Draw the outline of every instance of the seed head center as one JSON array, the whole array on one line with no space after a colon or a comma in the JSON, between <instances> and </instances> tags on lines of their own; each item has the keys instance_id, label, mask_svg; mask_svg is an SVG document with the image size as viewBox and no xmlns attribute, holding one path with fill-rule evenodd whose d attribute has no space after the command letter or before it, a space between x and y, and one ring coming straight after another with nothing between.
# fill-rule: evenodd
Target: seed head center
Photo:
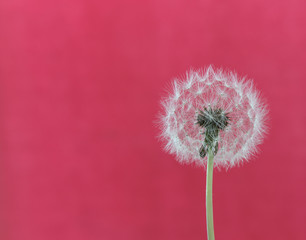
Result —
<instances>
[{"instance_id":1,"label":"seed head center","mask_svg":"<svg viewBox=\"0 0 306 240\"><path fill-rule=\"evenodd\" d=\"M213 109L210 107L199 111L197 118L196 124L197 124L205 129L204 133L205 137L204 142L200 149L199 150L200 155L203 159L205 156L207 151L209 150L213 151L216 156L218 149L218 142L219 132L220 130L224 130L229 123L230 117L229 119L228 113L226 113L223 109L219 108Z\"/></svg>"}]
</instances>

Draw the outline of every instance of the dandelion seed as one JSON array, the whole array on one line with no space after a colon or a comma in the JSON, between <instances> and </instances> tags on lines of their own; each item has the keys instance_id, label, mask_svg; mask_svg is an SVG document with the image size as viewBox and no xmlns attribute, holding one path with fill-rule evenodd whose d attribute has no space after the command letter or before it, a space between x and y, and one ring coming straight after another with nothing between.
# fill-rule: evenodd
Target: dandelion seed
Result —
<instances>
[{"instance_id":1,"label":"dandelion seed","mask_svg":"<svg viewBox=\"0 0 306 240\"><path fill-rule=\"evenodd\" d=\"M203 134L199 134L203 127L198 124L194 124L199 115L198 114L205 109L212 111L219 109L228 116L230 120L228 126L232 126L226 130L220 129L218 137L218 151L214 157L214 166L229 168L241 163L252 155L257 152L257 146L261 141L266 131L265 122L265 118L267 111L265 106L260 100L258 91L254 89L252 82L238 77L234 72L225 72L220 69L214 69L210 65L205 71L188 71L187 78L180 81L175 81L173 92L162 103L164 111L160 119L162 131L161 136L167 144L165 150L171 153L176 153L177 160L182 163L194 163L198 165L207 165L207 158L202 158L199 151L204 140ZM237 138L241 139L239 145L233 144ZM180 141L173 141L177 136ZM204 126L204 131L208 131ZM187 133L182 134L184 130ZM211 113L210 117L214 117ZM190 137L186 138L186 134Z\"/></svg>"},{"instance_id":2,"label":"dandelion seed","mask_svg":"<svg viewBox=\"0 0 306 240\"><path fill-rule=\"evenodd\" d=\"M207 166L206 197L207 227L208 240L214 240L214 235L212 201L212 189L213 169L214 165L227 168L238 165L244 160L246 160L257 151L257 145L261 142L266 131L265 123L265 119L267 112L265 105L261 102L259 93L254 89L252 82L239 77L234 72L225 72L220 69L214 69L210 65L205 71L191 71L186 74L186 78L182 81L175 81L174 86L173 93L161 102L164 109L164 111L160 118L162 131L161 136L166 142L165 149L170 153L176 155L178 161L182 163L194 163L198 165Z\"/></svg>"}]
</instances>

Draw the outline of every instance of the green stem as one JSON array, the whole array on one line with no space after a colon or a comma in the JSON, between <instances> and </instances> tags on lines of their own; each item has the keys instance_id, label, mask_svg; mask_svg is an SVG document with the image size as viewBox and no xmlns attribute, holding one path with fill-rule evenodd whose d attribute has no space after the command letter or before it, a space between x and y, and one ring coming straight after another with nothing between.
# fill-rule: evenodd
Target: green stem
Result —
<instances>
[{"instance_id":1,"label":"green stem","mask_svg":"<svg viewBox=\"0 0 306 240\"><path fill-rule=\"evenodd\" d=\"M207 232L208 240L214 240L215 238L214 233L213 214L212 192L213 174L213 157L214 159L213 151L210 149L208 149L208 156L207 171L206 190L206 207L207 227Z\"/></svg>"}]
</instances>

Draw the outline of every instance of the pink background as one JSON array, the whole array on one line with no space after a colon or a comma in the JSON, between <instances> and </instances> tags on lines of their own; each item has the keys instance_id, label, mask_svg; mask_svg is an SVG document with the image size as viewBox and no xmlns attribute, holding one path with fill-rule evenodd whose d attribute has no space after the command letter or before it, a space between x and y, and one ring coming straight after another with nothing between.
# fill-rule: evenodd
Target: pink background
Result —
<instances>
[{"instance_id":1,"label":"pink background","mask_svg":"<svg viewBox=\"0 0 306 240\"><path fill-rule=\"evenodd\" d=\"M265 0L240 1L172 0L78 0L72 1L0 0L0 236L1 240L138 240L205 239L205 178L204 169L179 165L173 157L163 152L161 144L156 139L159 130L153 125L160 107L159 101L173 77L182 75L191 67L198 68L209 64L234 70L255 80L256 87L261 90L270 108L270 132L261 148L261 153L244 166L227 171L216 171L214 177L214 210L216 239L250 240L261 239L306 239L306 66L306 0L269 1Z\"/></svg>"}]
</instances>

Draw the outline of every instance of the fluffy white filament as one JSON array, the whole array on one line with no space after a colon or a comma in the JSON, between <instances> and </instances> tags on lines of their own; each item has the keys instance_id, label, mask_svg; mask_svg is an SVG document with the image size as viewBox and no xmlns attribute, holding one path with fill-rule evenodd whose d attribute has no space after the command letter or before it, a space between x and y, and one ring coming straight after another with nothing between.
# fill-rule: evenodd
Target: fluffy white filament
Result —
<instances>
[{"instance_id":1,"label":"fluffy white filament","mask_svg":"<svg viewBox=\"0 0 306 240\"><path fill-rule=\"evenodd\" d=\"M198 165L206 165L207 157L201 158L199 154L199 150L204 140L204 133L205 129L201 128L196 122L198 111L210 107L213 109L220 108L228 113L230 120L228 125L224 131L220 131L219 138L219 149L214 159L215 166L226 167L226 168L238 165L245 159L246 160L256 152L256 147L262 140L266 129L265 124L265 119L267 111L265 106L260 99L259 92L254 89L251 81L247 81L243 78L239 79L235 73L231 72L225 72L221 69L215 69L211 66L204 70L194 71L188 71L184 80L175 79L173 85L173 89L169 96L162 101L162 105L164 110L160 117L162 129L161 136L166 142L165 148L168 152L177 156L177 160L182 163L194 163Z\"/></svg>"}]
</instances>

